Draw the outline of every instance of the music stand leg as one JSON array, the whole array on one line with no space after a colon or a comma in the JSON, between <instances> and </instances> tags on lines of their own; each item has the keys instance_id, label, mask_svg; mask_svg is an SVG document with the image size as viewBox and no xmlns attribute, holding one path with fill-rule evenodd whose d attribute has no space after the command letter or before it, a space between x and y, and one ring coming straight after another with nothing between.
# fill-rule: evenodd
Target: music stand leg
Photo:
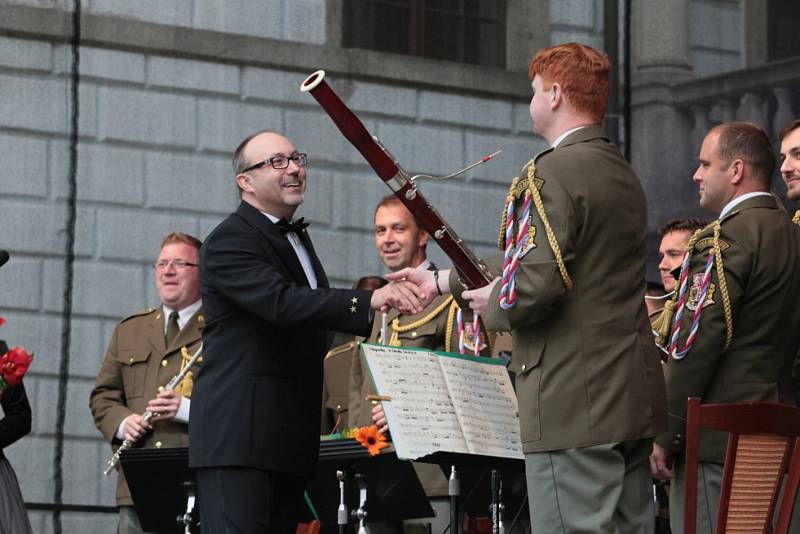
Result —
<instances>
[{"instance_id":1,"label":"music stand leg","mask_svg":"<svg viewBox=\"0 0 800 534\"><path fill-rule=\"evenodd\" d=\"M460 478L455 465L451 465L451 472L448 485L450 500L450 534L460 534L459 510Z\"/></svg>"},{"instance_id":2,"label":"music stand leg","mask_svg":"<svg viewBox=\"0 0 800 534\"><path fill-rule=\"evenodd\" d=\"M358 534L369 534L369 529L366 523L367 521L368 510L367 505L367 481L366 477L360 474L356 474L355 477L359 486L359 508L354 512L359 522Z\"/></svg>"},{"instance_id":3,"label":"music stand leg","mask_svg":"<svg viewBox=\"0 0 800 534\"><path fill-rule=\"evenodd\" d=\"M191 534L191 529L193 524L196 495L195 485L190 482L186 482L181 485L183 485L187 494L187 504L185 513L181 515L177 516L176 520L178 524L183 526L184 530L184 534Z\"/></svg>"},{"instance_id":4,"label":"music stand leg","mask_svg":"<svg viewBox=\"0 0 800 534\"><path fill-rule=\"evenodd\" d=\"M348 514L345 495L345 474L342 470L337 470L336 475L339 481L340 501L337 511L337 521L339 534L346 534L346 527L348 523Z\"/></svg>"}]
</instances>

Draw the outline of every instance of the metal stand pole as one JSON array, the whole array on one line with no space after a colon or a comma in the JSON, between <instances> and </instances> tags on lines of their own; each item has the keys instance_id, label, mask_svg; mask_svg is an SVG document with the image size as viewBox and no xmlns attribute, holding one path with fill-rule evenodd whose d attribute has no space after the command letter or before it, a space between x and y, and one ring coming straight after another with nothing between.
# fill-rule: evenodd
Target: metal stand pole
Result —
<instances>
[{"instance_id":1,"label":"metal stand pole","mask_svg":"<svg viewBox=\"0 0 800 534\"><path fill-rule=\"evenodd\" d=\"M449 480L450 512L450 534L460 534L459 509L460 479L455 465L452 465Z\"/></svg>"},{"instance_id":2,"label":"metal stand pole","mask_svg":"<svg viewBox=\"0 0 800 534\"><path fill-rule=\"evenodd\" d=\"M336 475L339 481L340 501L337 513L337 521L339 534L346 534L346 529L348 522L348 515L345 498L345 474L343 471L337 470Z\"/></svg>"},{"instance_id":3,"label":"metal stand pole","mask_svg":"<svg viewBox=\"0 0 800 534\"><path fill-rule=\"evenodd\" d=\"M359 508L354 512L359 522L358 534L369 534L369 530L366 524L367 516L367 481L366 477L360 474L356 474L355 478L359 486Z\"/></svg>"},{"instance_id":4,"label":"metal stand pole","mask_svg":"<svg viewBox=\"0 0 800 534\"><path fill-rule=\"evenodd\" d=\"M191 534L194 520L194 512L196 497L196 491L193 483L189 482L186 482L181 485L183 485L187 494L187 504L185 513L177 516L176 522L184 528L184 534Z\"/></svg>"}]
</instances>

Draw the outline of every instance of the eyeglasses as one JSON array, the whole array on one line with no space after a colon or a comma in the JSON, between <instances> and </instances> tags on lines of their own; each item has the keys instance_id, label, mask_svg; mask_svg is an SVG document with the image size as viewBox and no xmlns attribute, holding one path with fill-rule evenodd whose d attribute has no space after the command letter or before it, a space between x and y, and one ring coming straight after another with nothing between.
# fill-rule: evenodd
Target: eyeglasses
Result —
<instances>
[{"instance_id":1,"label":"eyeglasses","mask_svg":"<svg viewBox=\"0 0 800 534\"><path fill-rule=\"evenodd\" d=\"M241 173L256 169L268 164L272 166L275 169L283 169L288 168L290 160L300 167L307 165L307 154L303 153L297 153L290 156L282 156L282 155L271 157L250 166L241 171Z\"/></svg>"},{"instance_id":2,"label":"eyeglasses","mask_svg":"<svg viewBox=\"0 0 800 534\"><path fill-rule=\"evenodd\" d=\"M153 265L154 269L159 270L164 270L170 265L179 270L183 270L189 267L198 267L199 265L195 263L192 263L182 259L174 259L170 260L161 260L157 262Z\"/></svg>"}]
</instances>

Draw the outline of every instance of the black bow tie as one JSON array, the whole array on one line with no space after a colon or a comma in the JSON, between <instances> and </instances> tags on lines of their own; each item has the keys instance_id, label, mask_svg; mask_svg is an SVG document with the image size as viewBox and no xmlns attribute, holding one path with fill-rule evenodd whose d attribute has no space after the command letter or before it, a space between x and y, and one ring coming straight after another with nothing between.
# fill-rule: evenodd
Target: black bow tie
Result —
<instances>
[{"instance_id":1,"label":"black bow tie","mask_svg":"<svg viewBox=\"0 0 800 534\"><path fill-rule=\"evenodd\" d=\"M295 233L299 235L305 228L309 226L309 223L304 222L304 218L300 217L302 218L290 223L284 218L282 218L275 223L278 228L284 233L291 232Z\"/></svg>"}]
</instances>

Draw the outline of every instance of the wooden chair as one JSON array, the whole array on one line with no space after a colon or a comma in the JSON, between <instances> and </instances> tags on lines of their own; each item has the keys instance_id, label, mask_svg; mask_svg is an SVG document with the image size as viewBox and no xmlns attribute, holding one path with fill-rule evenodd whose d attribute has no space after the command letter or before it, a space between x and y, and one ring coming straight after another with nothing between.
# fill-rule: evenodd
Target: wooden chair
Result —
<instances>
[{"instance_id":1,"label":"wooden chair","mask_svg":"<svg viewBox=\"0 0 800 534\"><path fill-rule=\"evenodd\" d=\"M684 534L696 534L696 524L699 430L705 428L729 432L721 485L721 495L716 530L717 534L728 532L753 533L770 533L782 480L786 479L783 496L778 511L775 534L787 534L800 481L800 408L774 403L757 402L740 404L714 404L700 405L700 398L689 398L687 411Z\"/></svg>"}]
</instances>

